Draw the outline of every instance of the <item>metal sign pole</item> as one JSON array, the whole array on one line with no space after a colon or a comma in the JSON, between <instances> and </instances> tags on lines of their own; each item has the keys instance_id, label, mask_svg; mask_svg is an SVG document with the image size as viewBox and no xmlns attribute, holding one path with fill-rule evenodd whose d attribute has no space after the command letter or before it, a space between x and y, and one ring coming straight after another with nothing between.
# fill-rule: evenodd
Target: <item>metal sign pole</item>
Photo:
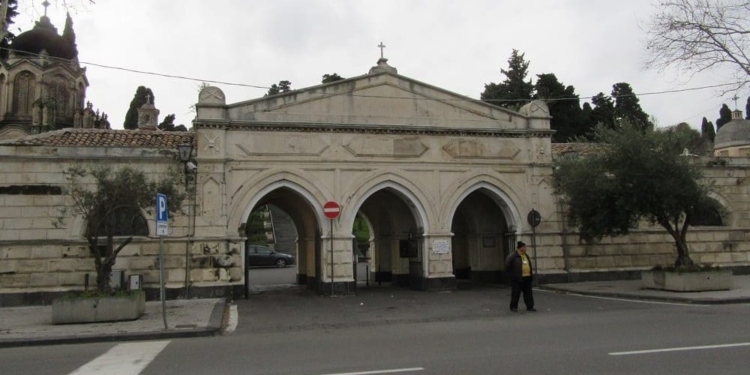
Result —
<instances>
[{"instance_id":1,"label":"metal sign pole","mask_svg":"<svg viewBox=\"0 0 750 375\"><path fill-rule=\"evenodd\" d=\"M160 236L159 245L159 253L160 275L160 297L162 305L162 313L164 325L165 330L168 329L167 319L166 318L166 301L165 294L164 271L164 257L163 240L163 236Z\"/></svg>"},{"instance_id":2,"label":"metal sign pole","mask_svg":"<svg viewBox=\"0 0 750 375\"><path fill-rule=\"evenodd\" d=\"M333 297L333 219L331 219L331 238L330 236L331 244L331 297Z\"/></svg>"},{"instance_id":3,"label":"metal sign pole","mask_svg":"<svg viewBox=\"0 0 750 375\"><path fill-rule=\"evenodd\" d=\"M157 234L159 237L159 268L160 290L160 297L162 304L162 313L165 330L167 330L168 326L166 316L166 299L165 292L164 269L164 253L163 238L168 235L168 207L166 195L158 193L157 192L156 201L157 222L156 229Z\"/></svg>"}]
</instances>

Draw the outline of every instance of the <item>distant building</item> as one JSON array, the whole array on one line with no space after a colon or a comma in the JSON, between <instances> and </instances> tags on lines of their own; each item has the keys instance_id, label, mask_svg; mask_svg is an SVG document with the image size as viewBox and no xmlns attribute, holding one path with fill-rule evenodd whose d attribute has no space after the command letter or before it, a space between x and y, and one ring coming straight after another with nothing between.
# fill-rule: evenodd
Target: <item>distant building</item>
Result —
<instances>
[{"instance_id":1,"label":"distant building","mask_svg":"<svg viewBox=\"0 0 750 375\"><path fill-rule=\"evenodd\" d=\"M10 46L11 50L6 59L0 60L0 139L10 139L22 136L66 128L90 128L109 129L109 124L106 115L95 112L90 103L85 103L86 89L89 85L86 75L86 69L80 66L71 17L68 15L63 35L59 35L56 29L45 14L36 24L33 29L22 33L15 38Z\"/></svg>"},{"instance_id":2,"label":"distant building","mask_svg":"<svg viewBox=\"0 0 750 375\"><path fill-rule=\"evenodd\" d=\"M721 127L718 131L715 138L714 156L725 157L750 157L750 120L743 119L743 113L739 109L732 112L732 120Z\"/></svg>"}]
</instances>

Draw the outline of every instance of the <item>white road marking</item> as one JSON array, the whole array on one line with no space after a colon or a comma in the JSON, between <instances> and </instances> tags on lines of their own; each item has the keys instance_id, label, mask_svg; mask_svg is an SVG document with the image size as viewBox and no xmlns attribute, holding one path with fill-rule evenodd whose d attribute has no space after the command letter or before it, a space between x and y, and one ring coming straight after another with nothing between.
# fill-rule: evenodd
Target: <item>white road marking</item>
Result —
<instances>
[{"instance_id":1,"label":"white road marking","mask_svg":"<svg viewBox=\"0 0 750 375\"><path fill-rule=\"evenodd\" d=\"M238 310L237 305L232 305L231 304L230 309L229 317L227 325L223 333L230 334L236 330L238 323Z\"/></svg>"},{"instance_id":2,"label":"white road marking","mask_svg":"<svg viewBox=\"0 0 750 375\"><path fill-rule=\"evenodd\" d=\"M397 373L402 372L423 371L425 368L418 367L416 368L393 369L387 370L377 370L373 371L353 372L345 373L329 374L325 375L365 375L378 374Z\"/></svg>"},{"instance_id":3,"label":"white road marking","mask_svg":"<svg viewBox=\"0 0 750 375\"><path fill-rule=\"evenodd\" d=\"M616 356L631 355L646 354L668 352L698 350L712 349L727 348L735 347L750 346L750 343L738 343L734 344L725 344L719 345L699 346L689 347L667 348L663 349L643 350L637 351L617 352L609 353L609 355Z\"/></svg>"},{"instance_id":4,"label":"white road marking","mask_svg":"<svg viewBox=\"0 0 750 375\"><path fill-rule=\"evenodd\" d=\"M568 295L587 298L608 300L624 302L628 302L646 304L650 304L667 305L676 306L705 307L709 307L712 305L704 304L696 304L687 302L683 303L673 302L665 302L633 299L623 298L607 297L586 295L573 292L564 292Z\"/></svg>"},{"instance_id":5,"label":"white road marking","mask_svg":"<svg viewBox=\"0 0 750 375\"><path fill-rule=\"evenodd\" d=\"M168 345L170 341L149 341L147 342L137 342L121 344L115 346L105 353L69 374L71 375L83 375L96 374L119 375L137 375Z\"/></svg>"}]
</instances>

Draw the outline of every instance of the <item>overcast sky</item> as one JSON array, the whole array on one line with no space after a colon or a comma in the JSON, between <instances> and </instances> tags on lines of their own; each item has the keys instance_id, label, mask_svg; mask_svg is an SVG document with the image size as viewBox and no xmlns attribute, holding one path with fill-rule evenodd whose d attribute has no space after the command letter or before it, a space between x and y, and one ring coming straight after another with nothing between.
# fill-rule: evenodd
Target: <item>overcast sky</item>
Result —
<instances>
[{"instance_id":1,"label":"overcast sky","mask_svg":"<svg viewBox=\"0 0 750 375\"><path fill-rule=\"evenodd\" d=\"M722 102L734 109L733 92L721 97L718 88L650 95L643 94L733 82L730 74L719 70L692 76L645 70L646 49L643 29L654 10L653 0L612 1L608 0L374 0L96 0L96 4L72 12L80 60L86 68L89 84L86 99L108 115L113 128L121 129L130 102L139 84L153 89L161 118L174 112L177 123L190 127L194 114L190 108L197 100L201 81L216 81L267 87L281 80L291 80L293 90L320 84L322 74L336 73L346 78L365 74L380 56L379 42L386 44L385 55L400 74L477 100L486 83L501 82L512 49L518 49L530 63L530 77L536 80L536 74L553 73L566 85L573 85L583 100L600 92L610 94L613 83L628 82L639 96L642 107L663 127L686 121L698 129L703 116L715 122ZM228 104L261 97L268 89L211 83L225 91ZM23 4L10 31L31 30L43 7ZM52 5L47 13L61 34L65 23L65 9ZM194 78L188 80L131 72L133 70ZM739 108L744 111L748 92L739 92Z\"/></svg>"}]
</instances>

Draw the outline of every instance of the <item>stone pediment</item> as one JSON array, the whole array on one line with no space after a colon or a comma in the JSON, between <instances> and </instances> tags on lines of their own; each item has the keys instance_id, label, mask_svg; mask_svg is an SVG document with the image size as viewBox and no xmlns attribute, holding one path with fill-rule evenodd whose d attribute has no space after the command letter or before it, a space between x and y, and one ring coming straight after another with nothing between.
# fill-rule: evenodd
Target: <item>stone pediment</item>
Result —
<instances>
[{"instance_id":1,"label":"stone pediment","mask_svg":"<svg viewBox=\"0 0 750 375\"><path fill-rule=\"evenodd\" d=\"M227 105L228 116L231 123L280 124L338 124L368 127L389 126L422 127L452 129L518 130L526 128L527 119L518 113L463 96L398 75L386 73L367 75L254 100Z\"/></svg>"}]
</instances>

